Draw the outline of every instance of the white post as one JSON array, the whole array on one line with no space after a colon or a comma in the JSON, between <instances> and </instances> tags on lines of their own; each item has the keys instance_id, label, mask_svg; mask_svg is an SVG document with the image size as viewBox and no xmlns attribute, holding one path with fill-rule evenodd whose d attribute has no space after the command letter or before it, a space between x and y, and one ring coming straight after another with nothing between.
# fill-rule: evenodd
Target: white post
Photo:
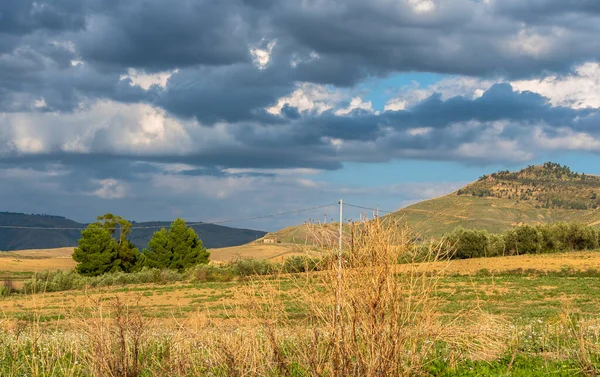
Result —
<instances>
[{"instance_id":1,"label":"white post","mask_svg":"<svg viewBox=\"0 0 600 377\"><path fill-rule=\"evenodd\" d=\"M337 284L337 298L336 313L338 324L341 325L341 290L342 268L342 258L343 236L343 201L340 199L339 203L340 207L339 230L339 236L338 259Z\"/></svg>"}]
</instances>

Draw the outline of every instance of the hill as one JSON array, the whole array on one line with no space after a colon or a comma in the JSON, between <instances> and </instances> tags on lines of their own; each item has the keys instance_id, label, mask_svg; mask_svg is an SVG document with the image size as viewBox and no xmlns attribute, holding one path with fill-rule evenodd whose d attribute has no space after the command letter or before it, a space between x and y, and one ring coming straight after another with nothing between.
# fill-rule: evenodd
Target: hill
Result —
<instances>
[{"instance_id":1,"label":"hill","mask_svg":"<svg viewBox=\"0 0 600 377\"><path fill-rule=\"evenodd\" d=\"M566 166L549 162L542 165L528 167L516 172L502 171L482 176L476 181L446 196L424 201L400 210L389 216L403 219L418 233L429 236L438 236L451 231L459 226L470 229L486 229L491 232L501 232L516 225L548 223L563 221L577 221L592 225L600 225L600 177L573 172Z\"/></svg>"},{"instance_id":2,"label":"hill","mask_svg":"<svg viewBox=\"0 0 600 377\"><path fill-rule=\"evenodd\" d=\"M469 229L486 229L491 232L498 233L517 225L548 223L563 221L577 221L592 225L600 225L600 177L571 171L568 167L547 161L544 165L530 166L516 172L502 171L482 176L476 181L448 195L420 202L402 209L385 217L402 219L418 234L425 237L438 237L460 226ZM304 244L314 242L315 236L315 225L303 224L267 234L265 238L274 242Z\"/></svg>"},{"instance_id":3,"label":"hill","mask_svg":"<svg viewBox=\"0 0 600 377\"><path fill-rule=\"evenodd\" d=\"M5 251L31 249L43 249L76 246L80 235L80 230L58 229L25 229L30 227L45 228L83 228L88 224L82 224L63 217L47 215L38 215L18 213L0 212L0 226L22 227L24 228L0 228L0 251ZM241 245L255 240L266 234L262 231L234 228L210 224L200 224L192 226L207 248L217 248ZM163 227L168 227L171 222L133 222L134 227L154 227L150 229L133 229L130 238L138 248L145 248L153 233Z\"/></svg>"}]
</instances>

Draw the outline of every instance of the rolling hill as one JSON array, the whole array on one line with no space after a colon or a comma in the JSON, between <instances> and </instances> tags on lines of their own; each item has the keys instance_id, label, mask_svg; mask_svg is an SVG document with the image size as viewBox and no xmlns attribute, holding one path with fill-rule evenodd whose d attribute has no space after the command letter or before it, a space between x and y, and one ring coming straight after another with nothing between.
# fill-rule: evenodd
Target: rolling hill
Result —
<instances>
[{"instance_id":1,"label":"rolling hill","mask_svg":"<svg viewBox=\"0 0 600 377\"><path fill-rule=\"evenodd\" d=\"M25 229L30 227L45 228L83 228L87 224L82 224L63 217L46 215L35 215L19 213L0 212L0 251L6 251L30 249L43 249L76 246L80 235L80 230L50 229ZM264 236L266 232L254 230L233 228L210 224L201 224L192 226L207 248L217 248L235 246L245 244ZM145 248L153 233L161 227L168 227L171 222L134 222L133 227L157 227L149 229L134 229L130 236L131 241L139 248ZM22 229L8 228L1 228L1 226L22 227Z\"/></svg>"},{"instance_id":2,"label":"rolling hill","mask_svg":"<svg viewBox=\"0 0 600 377\"><path fill-rule=\"evenodd\" d=\"M591 225L600 225L600 177L572 172L568 167L549 162L542 165L528 167L516 172L503 171L483 176L476 181L448 195L418 203L400 210L389 216L403 219L419 234L430 236L438 236L451 231L459 226L470 229L485 229L491 232L501 232L516 225L548 223L563 221L576 221Z\"/></svg>"},{"instance_id":3,"label":"rolling hill","mask_svg":"<svg viewBox=\"0 0 600 377\"><path fill-rule=\"evenodd\" d=\"M591 225L600 225L600 177L573 172L568 167L549 162L542 165L530 166L516 172L502 171L483 176L476 181L448 195L420 202L402 209L385 217L400 219L404 221L418 234L424 237L438 237L453 230L458 226L470 229L485 229L491 232L498 233L517 225L548 223L563 221L576 221ZM314 238L315 226L303 224L267 234L264 239L271 239L275 242L303 244L308 243Z\"/></svg>"}]
</instances>

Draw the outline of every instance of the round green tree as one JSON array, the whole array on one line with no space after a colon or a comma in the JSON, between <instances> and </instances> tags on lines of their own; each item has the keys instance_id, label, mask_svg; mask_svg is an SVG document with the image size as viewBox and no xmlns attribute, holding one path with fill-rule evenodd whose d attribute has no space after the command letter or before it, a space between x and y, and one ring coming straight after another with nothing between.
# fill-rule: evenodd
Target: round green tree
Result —
<instances>
[{"instance_id":1,"label":"round green tree","mask_svg":"<svg viewBox=\"0 0 600 377\"><path fill-rule=\"evenodd\" d=\"M145 266L155 268L166 268L181 271L198 264L205 264L209 262L210 253L203 246L202 242L194 230L190 227L188 228L184 220L177 218L171 225L168 231L163 228L159 231L155 232L149 243L149 249L143 251Z\"/></svg>"}]
</instances>

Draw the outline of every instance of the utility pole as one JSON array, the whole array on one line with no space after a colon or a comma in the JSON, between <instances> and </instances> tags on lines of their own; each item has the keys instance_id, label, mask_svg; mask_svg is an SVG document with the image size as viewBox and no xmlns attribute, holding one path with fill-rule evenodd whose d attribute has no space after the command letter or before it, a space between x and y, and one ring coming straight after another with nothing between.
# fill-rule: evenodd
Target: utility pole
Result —
<instances>
[{"instance_id":1,"label":"utility pole","mask_svg":"<svg viewBox=\"0 0 600 377\"><path fill-rule=\"evenodd\" d=\"M336 316L336 321L339 327L341 324L341 290L342 268L342 258L343 236L343 202L340 198L339 204L340 208L339 227L339 236L338 259L337 284L337 293ZM338 332L340 329L338 326Z\"/></svg>"},{"instance_id":2,"label":"utility pole","mask_svg":"<svg viewBox=\"0 0 600 377\"><path fill-rule=\"evenodd\" d=\"M336 301L336 309L334 321L334 336L336 343L334 350L333 360L334 364L334 376L340 376L340 360L342 341L342 316L341 312L342 300L342 258L343 236L343 202L341 198L339 201L339 240L338 255L337 278Z\"/></svg>"}]
</instances>

